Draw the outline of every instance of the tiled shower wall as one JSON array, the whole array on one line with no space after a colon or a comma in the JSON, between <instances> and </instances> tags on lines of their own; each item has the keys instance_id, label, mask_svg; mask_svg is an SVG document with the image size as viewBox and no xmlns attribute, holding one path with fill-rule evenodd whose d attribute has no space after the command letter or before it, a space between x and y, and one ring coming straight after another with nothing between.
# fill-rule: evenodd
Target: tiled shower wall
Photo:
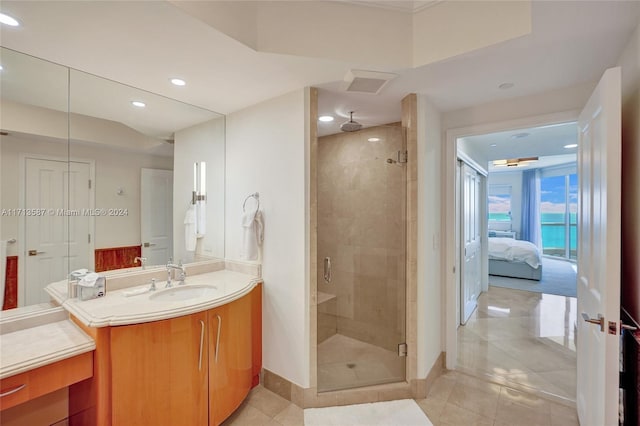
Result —
<instances>
[{"instance_id":1,"label":"tiled shower wall","mask_svg":"<svg viewBox=\"0 0 640 426\"><path fill-rule=\"evenodd\" d=\"M337 333L395 351L398 343L404 342L406 294L405 274L406 270L406 164L397 163L398 151L404 150L402 129L399 123L318 138L318 343ZM329 284L324 280L323 267L325 257L331 257L332 279ZM375 142L369 142L369 138L380 138Z\"/></svg>"}]
</instances>

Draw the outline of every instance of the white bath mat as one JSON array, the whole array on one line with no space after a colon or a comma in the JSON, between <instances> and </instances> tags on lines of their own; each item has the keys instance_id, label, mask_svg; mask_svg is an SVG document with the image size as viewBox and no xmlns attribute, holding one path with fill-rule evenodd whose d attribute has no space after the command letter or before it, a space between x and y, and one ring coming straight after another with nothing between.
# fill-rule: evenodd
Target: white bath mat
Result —
<instances>
[{"instance_id":1,"label":"white bath mat","mask_svg":"<svg viewBox=\"0 0 640 426\"><path fill-rule=\"evenodd\" d=\"M304 410L304 426L434 426L414 400L410 399L392 401L322 408L312 408Z\"/></svg>"}]
</instances>

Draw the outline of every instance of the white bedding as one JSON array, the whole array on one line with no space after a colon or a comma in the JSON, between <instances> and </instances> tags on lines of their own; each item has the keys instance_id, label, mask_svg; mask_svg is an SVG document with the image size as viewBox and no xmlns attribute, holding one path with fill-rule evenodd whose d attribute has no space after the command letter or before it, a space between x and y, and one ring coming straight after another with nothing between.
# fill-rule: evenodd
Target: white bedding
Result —
<instances>
[{"instance_id":1,"label":"white bedding","mask_svg":"<svg viewBox=\"0 0 640 426\"><path fill-rule=\"evenodd\" d=\"M489 250L489 259L493 259L504 260L514 262L525 262L533 268L538 268L542 263L540 252L536 246L530 242L521 240L517 240L509 238L494 238L490 237L488 246Z\"/></svg>"}]
</instances>

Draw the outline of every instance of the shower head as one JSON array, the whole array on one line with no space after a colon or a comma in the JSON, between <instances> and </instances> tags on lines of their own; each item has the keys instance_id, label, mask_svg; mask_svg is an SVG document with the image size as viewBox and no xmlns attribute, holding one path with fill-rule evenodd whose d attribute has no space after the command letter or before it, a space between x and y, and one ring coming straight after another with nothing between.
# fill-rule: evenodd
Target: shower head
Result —
<instances>
[{"instance_id":1,"label":"shower head","mask_svg":"<svg viewBox=\"0 0 640 426\"><path fill-rule=\"evenodd\" d=\"M362 124L359 123L353 120L353 111L350 112L350 120L344 123L340 126L340 129L345 132L354 132L359 130L362 128Z\"/></svg>"}]
</instances>

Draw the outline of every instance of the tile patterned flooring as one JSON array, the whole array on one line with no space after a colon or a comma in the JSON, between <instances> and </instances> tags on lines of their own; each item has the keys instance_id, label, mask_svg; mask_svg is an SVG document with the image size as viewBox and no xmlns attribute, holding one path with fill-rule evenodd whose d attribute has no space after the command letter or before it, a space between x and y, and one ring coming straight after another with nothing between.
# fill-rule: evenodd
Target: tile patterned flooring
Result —
<instances>
[{"instance_id":1,"label":"tile patterned flooring","mask_svg":"<svg viewBox=\"0 0 640 426\"><path fill-rule=\"evenodd\" d=\"M579 426L576 409L550 400L555 398L567 401L575 400L575 381L576 377L574 333L573 325L576 318L576 299L503 288L492 287L480 297L477 308L466 326L460 328L458 334L459 351L458 360L462 372L449 371L436 380L427 397L416 401L435 426ZM286 400L262 387L254 388L241 406L222 426L303 426L303 410ZM490 376L504 385L489 382L465 373L482 376ZM553 398L542 398L522 389L539 391ZM333 355L339 359L344 352ZM358 346L354 345L350 350L347 345L346 353Z\"/></svg>"},{"instance_id":2,"label":"tile patterned flooring","mask_svg":"<svg viewBox=\"0 0 640 426\"><path fill-rule=\"evenodd\" d=\"M576 389L576 360L574 334L577 304L576 298L489 286L489 290L480 296L477 308L465 326L458 328L458 365L462 371L481 376L487 375L503 384L520 389L535 391L569 401L575 401Z\"/></svg>"},{"instance_id":3,"label":"tile patterned flooring","mask_svg":"<svg viewBox=\"0 0 640 426\"><path fill-rule=\"evenodd\" d=\"M318 345L318 386L321 391L327 391L405 381L405 362L406 358L400 357L395 352L339 334L335 334Z\"/></svg>"},{"instance_id":4,"label":"tile patterned flooring","mask_svg":"<svg viewBox=\"0 0 640 426\"><path fill-rule=\"evenodd\" d=\"M450 371L438 378L432 387L426 399L415 400L435 426L579 426L575 409L500 385L495 384L461 373ZM261 386L254 388L241 406L222 426L304 426L304 417L302 409Z\"/></svg>"}]
</instances>

